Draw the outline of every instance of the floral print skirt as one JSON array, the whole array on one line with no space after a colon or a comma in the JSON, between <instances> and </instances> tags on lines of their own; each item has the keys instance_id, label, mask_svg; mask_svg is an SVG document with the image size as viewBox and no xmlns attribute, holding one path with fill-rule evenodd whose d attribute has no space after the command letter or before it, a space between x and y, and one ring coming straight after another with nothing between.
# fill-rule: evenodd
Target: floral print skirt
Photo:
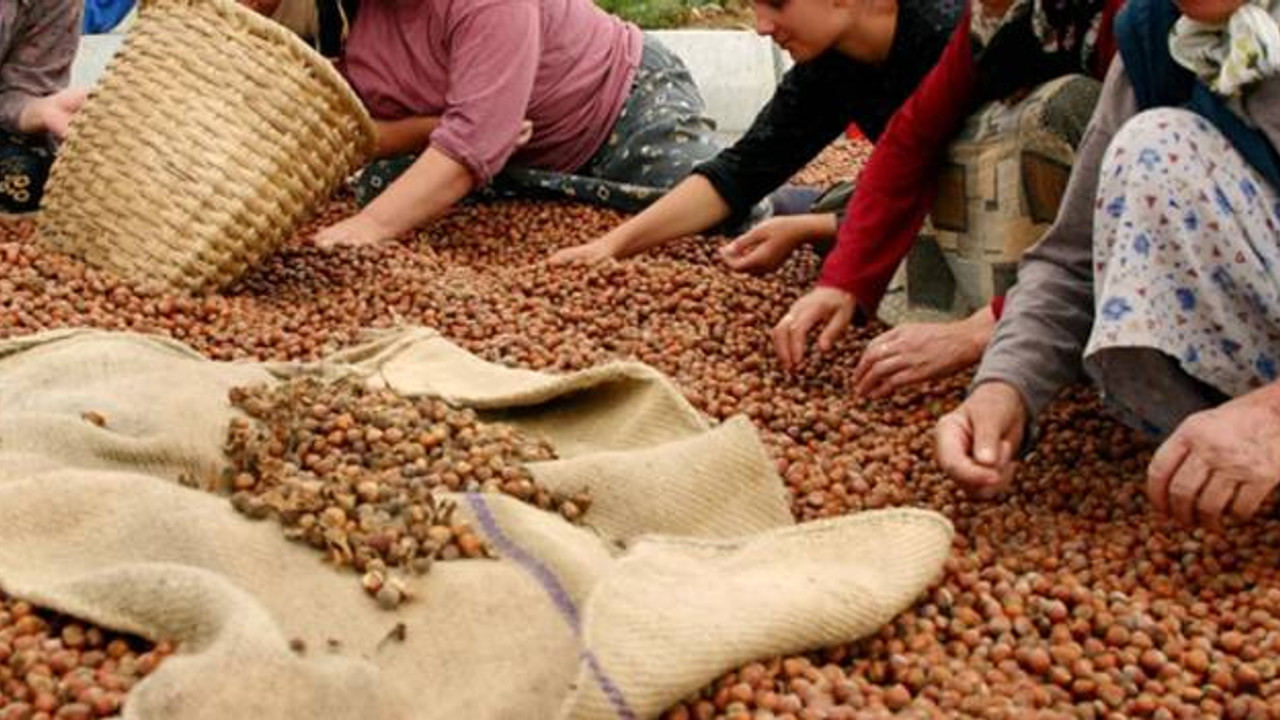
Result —
<instances>
[{"instance_id":1,"label":"floral print skirt","mask_svg":"<svg viewBox=\"0 0 1280 720\"><path fill-rule=\"evenodd\" d=\"M1093 258L1095 323L1085 351L1085 367L1106 393L1110 384L1156 385L1151 377L1123 378L1117 374L1141 375L1144 365L1106 361L1109 351L1155 350L1174 361L1170 365L1204 388L1225 397L1238 396L1277 379L1280 354L1280 206L1276 192L1211 123L1188 110L1164 108L1142 112L1122 126L1104 156L1096 201ZM1156 394L1143 398L1117 398L1145 429L1166 433L1173 430Z\"/></svg>"},{"instance_id":2,"label":"floral print skirt","mask_svg":"<svg viewBox=\"0 0 1280 720\"><path fill-rule=\"evenodd\" d=\"M693 167L713 157L721 148L714 134L715 124L705 113L705 104L684 62L654 37L646 34L641 62L628 97L607 140L587 162L573 174L532 168L508 167L488 185L472 194L481 199L520 197L573 199L594 203L629 212L642 210L689 173ZM361 174L354 185L357 202L365 206L410 166L417 156L403 156L374 161Z\"/></svg>"}]
</instances>

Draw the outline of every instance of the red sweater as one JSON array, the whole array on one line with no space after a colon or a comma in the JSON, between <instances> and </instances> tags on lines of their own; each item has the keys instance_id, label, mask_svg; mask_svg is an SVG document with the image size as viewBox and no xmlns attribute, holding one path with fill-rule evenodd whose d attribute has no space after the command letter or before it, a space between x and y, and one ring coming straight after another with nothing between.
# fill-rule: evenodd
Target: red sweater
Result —
<instances>
[{"instance_id":1,"label":"red sweater","mask_svg":"<svg viewBox=\"0 0 1280 720\"><path fill-rule=\"evenodd\" d=\"M909 251L933 203L936 192L936 176L947 146L962 127L965 119L975 108L978 77L970 39L970 20L966 10L937 64L894 115L876 145L851 197L833 249L824 262L817 284L842 289L853 294L860 309L873 316L895 271ZM1115 50L1112 21L1123 0L1107 0L1095 53L1093 75L1103 77ZM993 309L999 317L1001 303L993 303Z\"/></svg>"}]
</instances>

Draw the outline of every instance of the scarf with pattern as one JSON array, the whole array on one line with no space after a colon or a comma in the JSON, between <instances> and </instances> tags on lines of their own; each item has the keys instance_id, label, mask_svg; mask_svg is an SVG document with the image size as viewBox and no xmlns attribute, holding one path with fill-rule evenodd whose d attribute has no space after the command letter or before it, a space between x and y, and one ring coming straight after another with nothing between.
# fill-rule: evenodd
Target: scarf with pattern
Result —
<instances>
[{"instance_id":1,"label":"scarf with pattern","mask_svg":"<svg viewBox=\"0 0 1280 720\"><path fill-rule=\"evenodd\" d=\"M1270 0L1251 0L1235 11L1224 23L1208 24L1183 16L1178 19L1170 33L1169 50L1175 61L1195 74L1216 94L1229 98L1238 96L1244 87L1280 72L1280 29L1274 9L1269 10Z\"/></svg>"}]
</instances>

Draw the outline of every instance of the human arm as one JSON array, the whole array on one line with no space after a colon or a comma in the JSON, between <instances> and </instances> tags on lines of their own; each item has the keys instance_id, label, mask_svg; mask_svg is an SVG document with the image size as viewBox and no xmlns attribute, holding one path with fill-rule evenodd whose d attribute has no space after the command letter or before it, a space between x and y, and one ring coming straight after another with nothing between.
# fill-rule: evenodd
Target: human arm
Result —
<instances>
[{"instance_id":1,"label":"human arm","mask_svg":"<svg viewBox=\"0 0 1280 720\"><path fill-rule=\"evenodd\" d=\"M890 121L883 135L879 138L846 208L845 218L838 231L836 246L824 261L817 285L838 288L850 293L867 313L873 316L895 270L911 248L934 199L937 172L946 149L974 107L977 76L970 42L968 12L964 13L938 62Z\"/></svg>"},{"instance_id":2,"label":"human arm","mask_svg":"<svg viewBox=\"0 0 1280 720\"><path fill-rule=\"evenodd\" d=\"M791 69L779 85L772 100L759 112L745 135L731 147L694 169L693 173L647 209L592 242L556 252L550 260L554 263L622 258L650 250L687 235L701 232L728 220L746 217L752 206L805 165L845 128L856 104L850 93L835 96L829 88L849 85L852 70L847 59L825 56Z\"/></svg>"},{"instance_id":3,"label":"human arm","mask_svg":"<svg viewBox=\"0 0 1280 720\"><path fill-rule=\"evenodd\" d=\"M340 245L359 246L385 241L426 223L441 215L473 189L474 180L468 168L432 147L418 157L411 166L371 203L355 215L316 233L315 242L322 247L332 247Z\"/></svg>"},{"instance_id":4,"label":"human arm","mask_svg":"<svg viewBox=\"0 0 1280 720\"><path fill-rule=\"evenodd\" d=\"M650 250L678 238L699 232L729 217L730 207L706 178L700 175L690 175L642 212L593 241L561 250L553 254L548 260L553 264L600 261L611 258L624 258Z\"/></svg>"},{"instance_id":5,"label":"human arm","mask_svg":"<svg viewBox=\"0 0 1280 720\"><path fill-rule=\"evenodd\" d=\"M1233 399L1220 406L1188 416L1155 453L1148 467L1147 494L1157 512L1170 515L1185 525L1201 524L1220 530L1225 515L1244 521L1252 518L1280 482L1280 384L1280 380Z\"/></svg>"},{"instance_id":6,"label":"human arm","mask_svg":"<svg viewBox=\"0 0 1280 720\"><path fill-rule=\"evenodd\" d=\"M394 120L375 120L377 143L374 153L374 158L384 158L407 154L419 153L429 145L431 135L441 122L438 116L417 116ZM533 127L530 121L526 120L521 122L521 129L516 141L516 147L523 146L532 137Z\"/></svg>"},{"instance_id":7,"label":"human arm","mask_svg":"<svg viewBox=\"0 0 1280 720\"><path fill-rule=\"evenodd\" d=\"M948 322L920 323L905 323L883 333L868 344L854 370L852 381L854 393L875 398L883 397L904 386L953 374L977 363L991 338L997 318L991 305L985 305L964 319Z\"/></svg>"},{"instance_id":8,"label":"human arm","mask_svg":"<svg viewBox=\"0 0 1280 720\"><path fill-rule=\"evenodd\" d=\"M947 144L972 107L976 75L970 49L967 14L961 19L938 63L895 114L877 142L848 205L838 232L835 249L824 261L817 288L796 301L772 332L780 360L789 369L804 360L810 334L819 327L818 348L825 353L853 319L856 306L873 315L892 275L909 250L932 203L938 163Z\"/></svg>"},{"instance_id":9,"label":"human arm","mask_svg":"<svg viewBox=\"0 0 1280 720\"><path fill-rule=\"evenodd\" d=\"M436 116L416 116L393 120L375 120L377 135L377 144L374 153L374 158L384 158L405 154L421 152L429 143L431 134L440 125L440 118Z\"/></svg>"},{"instance_id":10,"label":"human arm","mask_svg":"<svg viewBox=\"0 0 1280 720\"><path fill-rule=\"evenodd\" d=\"M22 133L51 132L61 137L71 116L83 101L83 91L63 91L69 82L71 65L78 45L83 9L82 0L46 0L17 9L13 44L0 61L0 129Z\"/></svg>"},{"instance_id":11,"label":"human arm","mask_svg":"<svg viewBox=\"0 0 1280 720\"><path fill-rule=\"evenodd\" d=\"M1009 382L1021 391L1031 417L1037 416L1062 386L1080 378L1082 352L1093 323L1093 288L1092 241L1094 204L1103 154L1121 124L1136 113L1136 101L1119 57L1115 58L1093 116L1081 142L1058 216L1041 240L1026 252L1018 270L1018 281L1006 297L1002 317L975 378L975 385L995 379Z\"/></svg>"},{"instance_id":12,"label":"human arm","mask_svg":"<svg viewBox=\"0 0 1280 720\"><path fill-rule=\"evenodd\" d=\"M430 133L430 145L469 169L477 186L484 185L500 172L520 143L542 51L541 13L535 0L477 0L465 4L459 18L450 22L448 29L448 76L444 110L437 125Z\"/></svg>"},{"instance_id":13,"label":"human arm","mask_svg":"<svg viewBox=\"0 0 1280 720\"><path fill-rule=\"evenodd\" d=\"M937 445L940 463L958 483L971 488L1000 487L1012 478L1015 456L1006 457L993 443L978 445L978 439L995 437L1018 438L1017 449L1029 425L1062 386L1080 377L1081 355L1093 323L1092 232L1094 202L1103 153L1120 124L1137 111L1132 90L1118 57L1108 76L1098 105L1083 139L1058 217L1039 243L1028 251L1020 265L1018 282L1006 298L999 323L976 374L970 396L949 418L939 422ZM998 394L1001 412L992 411L981 403ZM988 473L975 472L975 466L987 467ZM1016 405L1022 408L1020 413L1009 409Z\"/></svg>"},{"instance_id":14,"label":"human arm","mask_svg":"<svg viewBox=\"0 0 1280 720\"><path fill-rule=\"evenodd\" d=\"M506 4L482 1L467 5L449 24L445 108L438 121L423 117L397 121L379 141L380 150L412 147L429 139L429 147L374 201L356 215L318 233L315 240L322 246L361 245L383 241L434 220L476 187L486 182L500 169L520 141L540 49L539 16L534 2L523 0Z\"/></svg>"},{"instance_id":15,"label":"human arm","mask_svg":"<svg viewBox=\"0 0 1280 720\"><path fill-rule=\"evenodd\" d=\"M850 122L869 110L868 106L884 99L864 100L858 90L861 85L872 85L881 78L867 66L831 51L813 60L796 66L785 74L771 99L758 114L747 131L739 140L710 160L694 168L693 172L706 178L730 206L732 222L747 217L753 206L800 170L841 134Z\"/></svg>"},{"instance_id":16,"label":"human arm","mask_svg":"<svg viewBox=\"0 0 1280 720\"><path fill-rule=\"evenodd\" d=\"M775 217L761 223L720 248L720 255L725 264L735 271L759 274L771 272L779 267L796 248L803 244L814 243L834 237L837 226L837 216L833 213L809 213L805 214Z\"/></svg>"}]
</instances>

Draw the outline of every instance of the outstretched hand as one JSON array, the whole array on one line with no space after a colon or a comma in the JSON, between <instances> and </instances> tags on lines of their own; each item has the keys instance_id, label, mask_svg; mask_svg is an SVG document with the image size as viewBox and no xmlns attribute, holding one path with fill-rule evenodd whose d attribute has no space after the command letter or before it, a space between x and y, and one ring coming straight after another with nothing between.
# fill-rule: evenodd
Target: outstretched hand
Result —
<instances>
[{"instance_id":1,"label":"outstretched hand","mask_svg":"<svg viewBox=\"0 0 1280 720\"><path fill-rule=\"evenodd\" d=\"M554 266L574 264L593 264L617 257L611 244L603 237L592 241L556 251L548 259L549 264Z\"/></svg>"},{"instance_id":2,"label":"outstretched hand","mask_svg":"<svg viewBox=\"0 0 1280 720\"><path fill-rule=\"evenodd\" d=\"M904 386L949 375L971 366L979 361L994 331L995 319L990 307L985 307L964 320L946 323L906 323L879 335L867 345L854 371L853 381L855 393L875 398L883 397Z\"/></svg>"},{"instance_id":3,"label":"outstretched hand","mask_svg":"<svg viewBox=\"0 0 1280 720\"><path fill-rule=\"evenodd\" d=\"M390 232L366 212L360 212L335 224L322 229L315 234L314 239L315 245L326 250L338 247L360 247L376 244L392 239L396 234Z\"/></svg>"},{"instance_id":4,"label":"outstretched hand","mask_svg":"<svg viewBox=\"0 0 1280 720\"><path fill-rule=\"evenodd\" d=\"M1169 514L1185 525L1198 524L1220 529L1224 515L1243 520L1251 519L1280 482L1280 408L1270 387L1234 399L1218 407L1190 415L1158 449L1148 466L1147 493L1154 508L1161 513Z\"/></svg>"},{"instance_id":5,"label":"outstretched hand","mask_svg":"<svg viewBox=\"0 0 1280 720\"><path fill-rule=\"evenodd\" d=\"M88 91L83 88L66 88L54 94L32 100L22 109L18 119L18 130L25 134L48 133L61 141L67 136L72 118L82 107L88 96Z\"/></svg>"},{"instance_id":6,"label":"outstretched hand","mask_svg":"<svg viewBox=\"0 0 1280 720\"><path fill-rule=\"evenodd\" d=\"M946 473L966 490L985 498L1001 492L1011 486L1017 467L1016 455L1023 441L1027 420L1027 410L1020 393L1012 386L1003 382L989 382L978 386L958 408L939 420L935 431L936 453L939 464Z\"/></svg>"},{"instance_id":7,"label":"outstretched hand","mask_svg":"<svg viewBox=\"0 0 1280 720\"><path fill-rule=\"evenodd\" d=\"M826 226L834 222L821 215L797 215L790 216L774 217L759 224L720 248L720 255L725 264L735 271L757 274L764 274L776 270L799 245L826 235Z\"/></svg>"},{"instance_id":8,"label":"outstretched hand","mask_svg":"<svg viewBox=\"0 0 1280 720\"><path fill-rule=\"evenodd\" d=\"M821 326L817 344L820 351L829 351L837 339L851 324L857 302L852 294L837 288L819 286L796 301L771 331L776 353L784 368L790 370L799 366L804 359L811 331Z\"/></svg>"}]
</instances>

